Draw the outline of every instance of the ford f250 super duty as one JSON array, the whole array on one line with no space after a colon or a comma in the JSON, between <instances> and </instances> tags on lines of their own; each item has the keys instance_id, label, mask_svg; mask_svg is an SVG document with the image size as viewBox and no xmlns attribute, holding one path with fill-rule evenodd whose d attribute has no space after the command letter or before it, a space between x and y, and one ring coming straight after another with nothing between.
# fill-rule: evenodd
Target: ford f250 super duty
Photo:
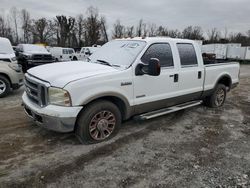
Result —
<instances>
[{"instance_id":1,"label":"ford f250 super duty","mask_svg":"<svg viewBox=\"0 0 250 188\"><path fill-rule=\"evenodd\" d=\"M194 41L181 39L163 38L134 38L132 39L122 39L114 40L106 44L89 57L89 62L84 62L78 61L44 65L30 69L25 76L25 82L26 90L22 96L24 108L28 116L32 118L37 124L51 130L62 132L70 132L74 131L79 140L84 143L96 143L110 138L116 134L120 126L122 121L129 119L133 116L143 120L152 118L201 104L203 102L209 106L214 107L218 107L222 106L226 98L226 94L239 83L239 64L233 62L204 65L200 48Z\"/></svg>"}]
</instances>

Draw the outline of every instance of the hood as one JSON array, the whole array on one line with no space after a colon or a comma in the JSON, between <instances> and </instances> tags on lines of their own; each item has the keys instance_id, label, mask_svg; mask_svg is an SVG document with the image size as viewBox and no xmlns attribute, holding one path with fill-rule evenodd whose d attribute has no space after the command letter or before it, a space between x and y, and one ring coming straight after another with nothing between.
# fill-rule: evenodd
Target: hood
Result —
<instances>
[{"instance_id":1,"label":"hood","mask_svg":"<svg viewBox=\"0 0 250 188\"><path fill-rule=\"evenodd\" d=\"M43 51L26 51L22 54L29 55L35 55L33 54L40 55L51 55L51 53Z\"/></svg>"},{"instance_id":2,"label":"hood","mask_svg":"<svg viewBox=\"0 0 250 188\"><path fill-rule=\"evenodd\" d=\"M14 53L6 54L1 54L0 52L0 59L11 59L15 58L15 54Z\"/></svg>"},{"instance_id":3,"label":"hood","mask_svg":"<svg viewBox=\"0 0 250 188\"><path fill-rule=\"evenodd\" d=\"M112 67L104 65L99 64L80 61L71 61L69 62L55 63L43 65L32 68L28 70L28 73L35 77L48 82L53 86L62 88L68 83L73 81L90 77L97 75L114 72L117 72L118 70Z\"/></svg>"}]
</instances>

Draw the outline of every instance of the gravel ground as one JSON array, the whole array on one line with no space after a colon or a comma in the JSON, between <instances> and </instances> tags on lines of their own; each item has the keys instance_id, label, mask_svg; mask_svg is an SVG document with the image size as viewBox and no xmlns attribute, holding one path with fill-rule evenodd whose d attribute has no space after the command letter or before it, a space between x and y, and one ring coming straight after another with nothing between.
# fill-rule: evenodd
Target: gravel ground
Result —
<instances>
[{"instance_id":1,"label":"gravel ground","mask_svg":"<svg viewBox=\"0 0 250 188\"><path fill-rule=\"evenodd\" d=\"M105 188L116 187L250 187L250 66L244 65L241 69L241 76L240 85L230 93L224 107L217 109L213 109L203 106L199 106L144 122L136 122L132 120L125 122L117 136L113 140L95 145L80 145L78 141L73 134L61 134L46 130L37 126L26 117L22 109L20 98L24 88L14 92L9 96L0 100L0 187L101 187Z\"/></svg>"}]
</instances>

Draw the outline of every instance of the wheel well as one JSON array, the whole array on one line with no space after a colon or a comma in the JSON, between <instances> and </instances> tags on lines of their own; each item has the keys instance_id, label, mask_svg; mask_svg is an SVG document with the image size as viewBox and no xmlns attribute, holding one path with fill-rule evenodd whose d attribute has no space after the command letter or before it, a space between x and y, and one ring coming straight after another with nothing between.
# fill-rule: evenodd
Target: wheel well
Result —
<instances>
[{"instance_id":1,"label":"wheel well","mask_svg":"<svg viewBox=\"0 0 250 188\"><path fill-rule=\"evenodd\" d=\"M11 87L12 87L12 83L8 75L3 73L0 73L0 75L5 77L9 82Z\"/></svg>"},{"instance_id":2,"label":"wheel well","mask_svg":"<svg viewBox=\"0 0 250 188\"><path fill-rule=\"evenodd\" d=\"M229 88L230 90L231 88L232 82L230 77L228 76L223 76L218 80L217 84L222 84Z\"/></svg>"},{"instance_id":3,"label":"wheel well","mask_svg":"<svg viewBox=\"0 0 250 188\"><path fill-rule=\"evenodd\" d=\"M125 120L126 120L128 116L128 112L126 103L121 99L119 97L111 96L104 96L99 98L98 98L91 101L86 104L87 105L89 105L99 100L104 100L109 101L116 105L120 111L122 116L122 119Z\"/></svg>"}]
</instances>

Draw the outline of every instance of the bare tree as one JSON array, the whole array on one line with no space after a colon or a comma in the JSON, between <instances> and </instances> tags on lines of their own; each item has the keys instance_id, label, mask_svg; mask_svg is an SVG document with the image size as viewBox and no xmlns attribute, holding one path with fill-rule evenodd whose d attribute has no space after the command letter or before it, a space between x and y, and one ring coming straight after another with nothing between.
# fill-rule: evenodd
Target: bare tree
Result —
<instances>
[{"instance_id":1,"label":"bare tree","mask_svg":"<svg viewBox=\"0 0 250 188\"><path fill-rule=\"evenodd\" d=\"M23 40L25 43L29 43L31 39L30 37L31 23L30 14L26 9L22 9L21 12L22 29L23 31Z\"/></svg>"},{"instance_id":2,"label":"bare tree","mask_svg":"<svg viewBox=\"0 0 250 188\"><path fill-rule=\"evenodd\" d=\"M197 26L188 26L188 27L184 29L182 33L182 37L186 39L198 40L202 40L204 39L203 37L203 33L201 27Z\"/></svg>"},{"instance_id":3,"label":"bare tree","mask_svg":"<svg viewBox=\"0 0 250 188\"><path fill-rule=\"evenodd\" d=\"M143 24L143 19L140 19L138 24L136 32L136 36L141 37L142 36Z\"/></svg>"},{"instance_id":4,"label":"bare tree","mask_svg":"<svg viewBox=\"0 0 250 188\"><path fill-rule=\"evenodd\" d=\"M31 31L33 35L33 40L34 44L36 42L43 43L47 43L48 41L54 34L53 28L54 26L51 20L47 20L46 18L40 18L42 19L34 20L33 21Z\"/></svg>"},{"instance_id":5,"label":"bare tree","mask_svg":"<svg viewBox=\"0 0 250 188\"><path fill-rule=\"evenodd\" d=\"M119 19L118 19L113 26L113 38L120 38L125 37L125 26L121 25L121 23Z\"/></svg>"},{"instance_id":6,"label":"bare tree","mask_svg":"<svg viewBox=\"0 0 250 188\"><path fill-rule=\"evenodd\" d=\"M98 43L99 39L100 39L101 27L102 26L99 17L98 9L93 7L89 7L87 11L87 17L84 22L85 34L84 32L85 41L85 45L91 45L91 46Z\"/></svg>"},{"instance_id":7,"label":"bare tree","mask_svg":"<svg viewBox=\"0 0 250 188\"><path fill-rule=\"evenodd\" d=\"M208 42L210 43L214 43L219 41L221 37L220 30L219 32L217 28L212 28L210 31L209 29L207 33L208 37Z\"/></svg>"},{"instance_id":8,"label":"bare tree","mask_svg":"<svg viewBox=\"0 0 250 188\"><path fill-rule=\"evenodd\" d=\"M101 31L103 38L103 43L105 43L109 41L108 39L107 28L106 20L104 16L102 16L101 19Z\"/></svg>"},{"instance_id":9,"label":"bare tree","mask_svg":"<svg viewBox=\"0 0 250 188\"><path fill-rule=\"evenodd\" d=\"M127 28L126 26L125 37L130 37L130 38L134 37L134 26L128 26Z\"/></svg>"},{"instance_id":10,"label":"bare tree","mask_svg":"<svg viewBox=\"0 0 250 188\"><path fill-rule=\"evenodd\" d=\"M14 24L15 32L15 38L16 36L15 40L15 43L18 44L19 42L18 27L18 15L19 13L16 7L12 7L10 10L10 12L11 18Z\"/></svg>"},{"instance_id":11,"label":"bare tree","mask_svg":"<svg viewBox=\"0 0 250 188\"><path fill-rule=\"evenodd\" d=\"M84 18L82 14L81 14L77 16L76 19L75 32L77 33L76 36L77 34L78 47L82 47L84 43L84 37L83 39L84 31Z\"/></svg>"},{"instance_id":12,"label":"bare tree","mask_svg":"<svg viewBox=\"0 0 250 188\"><path fill-rule=\"evenodd\" d=\"M0 37L4 37L9 38L12 43L13 41L14 36L13 38L13 32L10 26L8 25L5 17L0 15Z\"/></svg>"},{"instance_id":13,"label":"bare tree","mask_svg":"<svg viewBox=\"0 0 250 188\"><path fill-rule=\"evenodd\" d=\"M75 23L75 18L71 17L67 18L66 16L62 15L60 16L56 16L57 26L57 43L59 46L66 47L67 44L70 44L70 39L71 33L73 30Z\"/></svg>"},{"instance_id":14,"label":"bare tree","mask_svg":"<svg viewBox=\"0 0 250 188\"><path fill-rule=\"evenodd\" d=\"M167 36L171 37L172 38L181 38L182 37L182 33L178 30L177 29L173 30L168 30L167 32Z\"/></svg>"},{"instance_id":15,"label":"bare tree","mask_svg":"<svg viewBox=\"0 0 250 188\"><path fill-rule=\"evenodd\" d=\"M149 37L153 37L157 35L157 28L156 24L149 24L149 34L148 32Z\"/></svg>"},{"instance_id":16,"label":"bare tree","mask_svg":"<svg viewBox=\"0 0 250 188\"><path fill-rule=\"evenodd\" d=\"M158 31L156 31L158 36L168 36L168 33L167 28L162 27L164 26L159 26L157 30Z\"/></svg>"}]
</instances>

